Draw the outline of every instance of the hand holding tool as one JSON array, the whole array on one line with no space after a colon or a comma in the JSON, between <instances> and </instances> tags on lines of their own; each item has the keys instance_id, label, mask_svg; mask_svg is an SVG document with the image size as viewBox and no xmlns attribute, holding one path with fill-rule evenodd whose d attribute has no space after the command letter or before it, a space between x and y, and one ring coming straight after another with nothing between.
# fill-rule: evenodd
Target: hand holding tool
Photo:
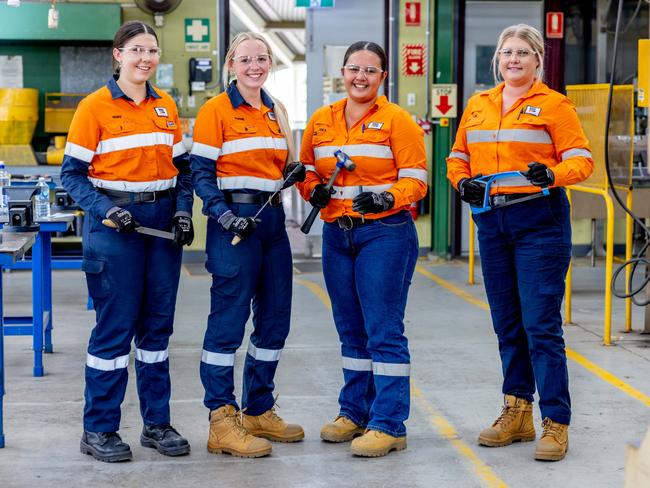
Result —
<instances>
[{"instance_id":1,"label":"hand holding tool","mask_svg":"<svg viewBox=\"0 0 650 488\"><path fill-rule=\"evenodd\" d=\"M133 230L136 232L146 235L167 239L173 241L175 238L175 234L171 232L164 231L147 227L140 226L134 223L135 226ZM119 231L118 226L115 221L107 218L107 219L102 220L103 225L115 229Z\"/></svg>"},{"instance_id":2,"label":"hand holding tool","mask_svg":"<svg viewBox=\"0 0 650 488\"><path fill-rule=\"evenodd\" d=\"M480 174L471 178L465 178L460 181L458 186L461 199L462 200L474 206L481 206L483 202L485 194L485 185L476 180L483 176Z\"/></svg>"},{"instance_id":3,"label":"hand holding tool","mask_svg":"<svg viewBox=\"0 0 650 488\"><path fill-rule=\"evenodd\" d=\"M473 177L473 180L478 184L485 186L483 201L477 204L470 204L470 208L473 214L479 214L490 210L493 208L500 207L522 202L544 196L548 196L550 193L548 187L542 187L540 192L536 192L524 197L497 205L490 206L490 192L492 184L498 180L501 187L526 186L534 185L528 179L526 172L520 171L509 171L507 172L497 173L490 175Z\"/></svg>"},{"instance_id":4,"label":"hand holding tool","mask_svg":"<svg viewBox=\"0 0 650 488\"><path fill-rule=\"evenodd\" d=\"M339 172L344 168L348 171L355 171L356 165L349 157L346 153L341 150L337 150L334 154L337 160L335 168L324 189L329 193ZM309 215L303 224L300 229L304 234L308 234L316 217L320 213L320 208L314 206Z\"/></svg>"},{"instance_id":5,"label":"hand holding tool","mask_svg":"<svg viewBox=\"0 0 650 488\"><path fill-rule=\"evenodd\" d=\"M191 218L185 215L179 215L173 217L172 224L172 232L174 235L174 244L178 246L189 245L193 242L194 234L193 224Z\"/></svg>"},{"instance_id":6,"label":"hand holding tool","mask_svg":"<svg viewBox=\"0 0 650 488\"><path fill-rule=\"evenodd\" d=\"M306 177L306 169L304 165L299 161L290 163L285 167L284 174L284 182L282 186L282 189L288 188L298 182L303 182Z\"/></svg>"},{"instance_id":7,"label":"hand holding tool","mask_svg":"<svg viewBox=\"0 0 650 488\"><path fill-rule=\"evenodd\" d=\"M135 230L136 224L131 214L128 210L117 207L114 211L107 215L107 219L115 225L109 225L107 226L115 228L119 232L131 232Z\"/></svg>"},{"instance_id":8,"label":"hand holding tool","mask_svg":"<svg viewBox=\"0 0 650 488\"><path fill-rule=\"evenodd\" d=\"M392 194L386 191L381 193L367 192L362 192L353 199L353 203L352 210L353 210L362 214L371 213L379 213L384 212L390 209L394 206L394 198Z\"/></svg>"},{"instance_id":9,"label":"hand holding tool","mask_svg":"<svg viewBox=\"0 0 650 488\"><path fill-rule=\"evenodd\" d=\"M552 171L544 164L537 162L530 162L528 165L529 170L523 174L533 185L541 187L546 187L551 186L554 182L554 175Z\"/></svg>"}]
</instances>

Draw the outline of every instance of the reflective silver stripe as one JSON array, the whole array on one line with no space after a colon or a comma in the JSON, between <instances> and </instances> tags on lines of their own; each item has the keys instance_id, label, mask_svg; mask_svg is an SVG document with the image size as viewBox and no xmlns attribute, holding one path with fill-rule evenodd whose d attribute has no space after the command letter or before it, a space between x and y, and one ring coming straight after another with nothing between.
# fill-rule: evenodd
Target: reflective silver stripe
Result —
<instances>
[{"instance_id":1,"label":"reflective silver stripe","mask_svg":"<svg viewBox=\"0 0 650 488\"><path fill-rule=\"evenodd\" d=\"M223 190L242 189L251 189L263 191L272 192L279 190L282 185L282 179L274 180L250 176L238 176L234 177L221 177L217 178L219 188Z\"/></svg>"},{"instance_id":2,"label":"reflective silver stripe","mask_svg":"<svg viewBox=\"0 0 650 488\"><path fill-rule=\"evenodd\" d=\"M314 148L314 155L316 159L334 157L334 152L340 149L344 152L351 158L359 156L370 157L385 159L393 159L393 154L390 147L376 144L352 144L354 145L334 146L323 146Z\"/></svg>"},{"instance_id":3,"label":"reflective silver stripe","mask_svg":"<svg viewBox=\"0 0 650 488\"><path fill-rule=\"evenodd\" d=\"M466 162L470 162L470 158L468 154L461 152L451 152L448 157L451 158L457 158L462 160Z\"/></svg>"},{"instance_id":4,"label":"reflective silver stripe","mask_svg":"<svg viewBox=\"0 0 650 488\"><path fill-rule=\"evenodd\" d=\"M252 357L257 360L266 361L279 361L281 355L282 349L275 350L269 349L258 348L251 343L249 343L248 354Z\"/></svg>"},{"instance_id":5,"label":"reflective silver stripe","mask_svg":"<svg viewBox=\"0 0 650 488\"><path fill-rule=\"evenodd\" d=\"M167 360L168 356L168 349L160 351L150 351L137 348L135 350L135 358L139 361L150 364L154 363L158 363Z\"/></svg>"},{"instance_id":6,"label":"reflective silver stripe","mask_svg":"<svg viewBox=\"0 0 650 488\"><path fill-rule=\"evenodd\" d=\"M422 169L410 168L401 168L398 173L398 179L405 178L411 178L416 179L422 181L426 183L428 180L428 174L427 170Z\"/></svg>"},{"instance_id":7,"label":"reflective silver stripe","mask_svg":"<svg viewBox=\"0 0 650 488\"><path fill-rule=\"evenodd\" d=\"M222 155L224 155L236 153L253 150L267 149L278 150L286 150L287 148L286 140L284 138L264 137L250 137L224 142L222 149Z\"/></svg>"},{"instance_id":8,"label":"reflective silver stripe","mask_svg":"<svg viewBox=\"0 0 650 488\"><path fill-rule=\"evenodd\" d=\"M565 151L562 155L562 161L563 161L570 158L577 157L583 157L592 158L592 156L591 152L585 149L570 149Z\"/></svg>"},{"instance_id":9,"label":"reflective silver stripe","mask_svg":"<svg viewBox=\"0 0 650 488\"><path fill-rule=\"evenodd\" d=\"M377 375L390 376L410 376L410 364L394 363L383 363L373 362L372 366L373 374Z\"/></svg>"},{"instance_id":10,"label":"reflective silver stripe","mask_svg":"<svg viewBox=\"0 0 650 488\"><path fill-rule=\"evenodd\" d=\"M65 147L64 154L86 162L90 163L93 158L95 153L91 150L79 145L69 142L67 142Z\"/></svg>"},{"instance_id":11,"label":"reflective silver stripe","mask_svg":"<svg viewBox=\"0 0 650 488\"><path fill-rule=\"evenodd\" d=\"M214 160L216 161L220 154L221 150L220 148L196 142L194 142L192 146L191 154L194 155Z\"/></svg>"},{"instance_id":12,"label":"reflective silver stripe","mask_svg":"<svg viewBox=\"0 0 650 488\"><path fill-rule=\"evenodd\" d=\"M223 366L230 367L234 366L235 360L235 354L233 353L229 354L217 353L204 350L203 349L201 361L206 364L209 364L215 366Z\"/></svg>"},{"instance_id":13,"label":"reflective silver stripe","mask_svg":"<svg viewBox=\"0 0 650 488\"><path fill-rule=\"evenodd\" d=\"M95 187L103 188L122 191L135 192L160 191L169 189L175 187L176 183L176 177L166 180L159 180L143 182L117 181L106 180L90 177L88 178Z\"/></svg>"},{"instance_id":14,"label":"reflective silver stripe","mask_svg":"<svg viewBox=\"0 0 650 488\"><path fill-rule=\"evenodd\" d=\"M175 158L178 156L182 155L183 153L187 152L185 146L182 141L173 145L172 153L172 157Z\"/></svg>"},{"instance_id":15,"label":"reflective silver stripe","mask_svg":"<svg viewBox=\"0 0 650 488\"><path fill-rule=\"evenodd\" d=\"M376 193L380 193L389 189L393 186L393 183L389 183L391 184L360 186L333 186L332 189L336 192L333 193L331 198L336 199L351 199L355 197L360 193L368 191Z\"/></svg>"},{"instance_id":16,"label":"reflective silver stripe","mask_svg":"<svg viewBox=\"0 0 650 488\"><path fill-rule=\"evenodd\" d=\"M311 171L317 173L317 171L315 165L305 165L305 170L307 171Z\"/></svg>"},{"instance_id":17,"label":"reflective silver stripe","mask_svg":"<svg viewBox=\"0 0 650 488\"><path fill-rule=\"evenodd\" d=\"M359 359L342 356L342 365L343 369L355 371L372 371L372 359Z\"/></svg>"},{"instance_id":18,"label":"reflective silver stripe","mask_svg":"<svg viewBox=\"0 0 650 488\"><path fill-rule=\"evenodd\" d=\"M127 367L129 363L129 354L125 355L112 359L103 359L92 355L87 353L86 365L91 368L103 371L113 371L119 369L123 369Z\"/></svg>"},{"instance_id":19,"label":"reflective silver stripe","mask_svg":"<svg viewBox=\"0 0 650 488\"><path fill-rule=\"evenodd\" d=\"M173 146L173 134L167 133L154 132L152 133L137 134L126 136L113 138L100 141L96 149L96 154L104 154L117 151L147 146L162 145Z\"/></svg>"},{"instance_id":20,"label":"reflective silver stripe","mask_svg":"<svg viewBox=\"0 0 650 488\"><path fill-rule=\"evenodd\" d=\"M552 144L551 136L544 130L516 129L503 129L499 130L476 130L466 131L467 144L486 142L518 142L529 143Z\"/></svg>"}]
</instances>

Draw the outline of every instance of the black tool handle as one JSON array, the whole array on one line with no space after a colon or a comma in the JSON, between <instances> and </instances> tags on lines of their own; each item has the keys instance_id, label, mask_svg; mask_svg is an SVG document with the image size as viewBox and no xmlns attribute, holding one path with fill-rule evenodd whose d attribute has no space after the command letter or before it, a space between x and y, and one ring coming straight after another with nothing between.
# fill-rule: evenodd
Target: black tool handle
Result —
<instances>
[{"instance_id":1,"label":"black tool handle","mask_svg":"<svg viewBox=\"0 0 650 488\"><path fill-rule=\"evenodd\" d=\"M308 234L310 230L317 215L319 214L320 210L319 208L313 207L310 213L300 229L304 234ZM334 171L325 187L325 189L329 191L332 187L336 178L339 173L341 168L337 165Z\"/></svg>"}]
</instances>

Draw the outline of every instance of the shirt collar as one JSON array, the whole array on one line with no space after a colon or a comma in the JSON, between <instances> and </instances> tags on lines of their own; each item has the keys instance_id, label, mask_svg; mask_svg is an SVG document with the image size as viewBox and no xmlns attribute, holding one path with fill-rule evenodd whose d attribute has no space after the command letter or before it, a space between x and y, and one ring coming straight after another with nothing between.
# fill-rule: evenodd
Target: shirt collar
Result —
<instances>
[{"instance_id":1,"label":"shirt collar","mask_svg":"<svg viewBox=\"0 0 650 488\"><path fill-rule=\"evenodd\" d=\"M535 81L527 93L521 99L525 99L534 95L539 94L547 94L549 91L549 89L543 82ZM496 102L501 98L505 83L503 82L495 87L482 93L481 95L488 96L492 101Z\"/></svg>"},{"instance_id":2,"label":"shirt collar","mask_svg":"<svg viewBox=\"0 0 650 488\"><path fill-rule=\"evenodd\" d=\"M227 94L234 109L238 108L242 105L251 106L243 97L236 86L236 80L233 80L229 85L227 89ZM273 109L274 103L270 96L261 88L261 99L263 104L270 109Z\"/></svg>"},{"instance_id":3,"label":"shirt collar","mask_svg":"<svg viewBox=\"0 0 650 488\"><path fill-rule=\"evenodd\" d=\"M113 75L109 80L106 85L113 99L124 98L131 101L132 99L125 94L116 82L120 75ZM151 84L147 80L146 85L146 98L152 98L157 99L162 98L155 90Z\"/></svg>"},{"instance_id":4,"label":"shirt collar","mask_svg":"<svg viewBox=\"0 0 650 488\"><path fill-rule=\"evenodd\" d=\"M389 103L387 97L384 95L380 95L375 101L372 107L369 108L368 113L372 111L380 109ZM331 109L335 112L344 111L347 103L347 98L338 101L332 104L331 105Z\"/></svg>"}]
</instances>

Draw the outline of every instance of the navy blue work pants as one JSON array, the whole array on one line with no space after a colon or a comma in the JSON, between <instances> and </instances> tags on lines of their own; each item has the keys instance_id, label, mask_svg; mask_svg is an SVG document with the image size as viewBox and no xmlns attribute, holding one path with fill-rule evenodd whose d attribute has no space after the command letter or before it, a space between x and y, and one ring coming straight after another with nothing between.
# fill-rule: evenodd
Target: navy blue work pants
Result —
<instances>
[{"instance_id":1,"label":"navy blue work pants","mask_svg":"<svg viewBox=\"0 0 650 488\"><path fill-rule=\"evenodd\" d=\"M141 414L146 425L170 424L169 402L171 391L168 355L168 342L173 330L173 322L182 256L182 248L165 239L133 233L120 233L103 225L100 220L90 217L85 220L83 236L83 269L86 273L88 287L96 312L96 324L90 336L85 372L86 384L85 393L84 430L95 432L112 432L120 429L120 406L124 398L127 382L127 369L132 340L135 339L135 367ZM159 199L155 202L124 205L141 225L169 231L175 209L174 199L168 196Z\"/></svg>"},{"instance_id":2,"label":"navy blue work pants","mask_svg":"<svg viewBox=\"0 0 650 488\"><path fill-rule=\"evenodd\" d=\"M564 189L557 189L549 196L498 208L472 217L477 225L483 275L494 328L497 335L503 371L503 393L513 395L531 401L537 384L541 416L563 424L569 424L571 415L567 365L560 309L565 289L565 278L571 257L571 232L569 204Z\"/></svg>"},{"instance_id":3,"label":"navy blue work pants","mask_svg":"<svg viewBox=\"0 0 650 488\"><path fill-rule=\"evenodd\" d=\"M418 255L418 242L414 224L409 212L403 211L379 220L348 230L343 230L335 223L325 223L323 229L323 272L328 292L331 299L334 320L340 340L344 383L339 395L340 413L358 425L394 436L406 436L404 421L408 418L410 406L410 357L403 322L408 292Z\"/></svg>"},{"instance_id":4,"label":"navy blue work pants","mask_svg":"<svg viewBox=\"0 0 650 488\"><path fill-rule=\"evenodd\" d=\"M231 243L234 234L227 231L214 219L208 219L206 250L207 256L206 268L212 274L211 307L204 339L200 375L205 390L204 405L212 411L226 404L238 407L234 392L233 368L237 349L241 345L252 305L254 330L251 335L244 365L242 407L249 415L259 415L273 407L274 374L290 328L292 281L292 260L290 246L285 227L285 216L282 206L267 206L259 216L261 220L254 233L234 247ZM230 203L229 208L238 216L253 216L260 208L260 204L244 204Z\"/></svg>"}]
</instances>

